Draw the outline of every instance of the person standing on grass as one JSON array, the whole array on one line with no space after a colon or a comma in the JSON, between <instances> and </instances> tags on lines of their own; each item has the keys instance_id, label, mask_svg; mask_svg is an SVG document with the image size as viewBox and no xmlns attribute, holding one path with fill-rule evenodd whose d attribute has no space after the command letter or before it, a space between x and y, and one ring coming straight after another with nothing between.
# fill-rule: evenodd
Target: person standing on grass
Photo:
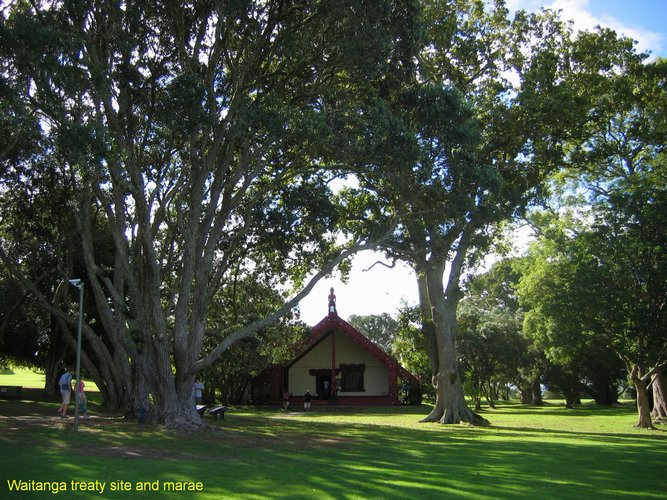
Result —
<instances>
[{"instance_id":1,"label":"person standing on grass","mask_svg":"<svg viewBox=\"0 0 667 500\"><path fill-rule=\"evenodd\" d=\"M87 412L87 398L85 394L84 389L85 385L83 379L83 375L81 375L79 380L77 384L77 389L79 396L79 403L81 412L83 417L88 417Z\"/></svg>"},{"instance_id":2,"label":"person standing on grass","mask_svg":"<svg viewBox=\"0 0 667 500\"><path fill-rule=\"evenodd\" d=\"M71 388L72 376L72 372L66 367L64 372L61 376L59 380L59 386L61 394L62 400L63 401L60 407L59 412L61 418L65 418L67 413L67 409L69 405L71 398L72 386Z\"/></svg>"},{"instance_id":3,"label":"person standing on grass","mask_svg":"<svg viewBox=\"0 0 667 500\"><path fill-rule=\"evenodd\" d=\"M289 393L286 389L283 393L282 402L283 400L283 409L288 411L290 402L289 401Z\"/></svg>"},{"instance_id":4,"label":"person standing on grass","mask_svg":"<svg viewBox=\"0 0 667 500\"><path fill-rule=\"evenodd\" d=\"M304 396L304 409L305 411L309 411L311 406L311 395L309 390L307 390Z\"/></svg>"},{"instance_id":5,"label":"person standing on grass","mask_svg":"<svg viewBox=\"0 0 667 500\"><path fill-rule=\"evenodd\" d=\"M204 385L197 377L195 380L194 387L194 391L195 403L197 406L202 404L203 397Z\"/></svg>"}]
</instances>

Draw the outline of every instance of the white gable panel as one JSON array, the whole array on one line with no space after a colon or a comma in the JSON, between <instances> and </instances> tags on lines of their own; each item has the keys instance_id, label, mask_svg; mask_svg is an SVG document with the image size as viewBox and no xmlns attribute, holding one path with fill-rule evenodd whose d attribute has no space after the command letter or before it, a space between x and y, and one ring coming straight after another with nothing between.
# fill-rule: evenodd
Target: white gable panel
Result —
<instances>
[{"instance_id":1,"label":"white gable panel","mask_svg":"<svg viewBox=\"0 0 667 500\"><path fill-rule=\"evenodd\" d=\"M336 350L335 357L336 369L342 364L361 364L365 365L364 378L364 392L341 392L340 395L353 396L380 396L388 394L388 371L384 363L373 356L344 334L336 333ZM289 368L289 390L292 394L303 395L307 389L314 393L316 382L315 377L308 372L312 369L330 369L332 364L332 338L330 334Z\"/></svg>"}]
</instances>

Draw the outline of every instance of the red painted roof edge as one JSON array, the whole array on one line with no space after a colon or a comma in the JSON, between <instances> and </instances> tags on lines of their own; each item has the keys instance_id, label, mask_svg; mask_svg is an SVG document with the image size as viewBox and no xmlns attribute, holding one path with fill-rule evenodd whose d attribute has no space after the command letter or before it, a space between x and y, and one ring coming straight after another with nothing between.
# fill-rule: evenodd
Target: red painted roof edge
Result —
<instances>
[{"instance_id":1,"label":"red painted roof edge","mask_svg":"<svg viewBox=\"0 0 667 500\"><path fill-rule=\"evenodd\" d=\"M331 314L326 316L316 325L311 330L311 334L305 341L304 348L298 351L297 355L293 359L299 358L309 350L315 344L332 331L341 331L363 349L386 365L396 369L402 378L410 380L415 383L421 383L419 379L408 371L392 356L387 353L355 328L349 323L341 318L336 314Z\"/></svg>"}]
</instances>

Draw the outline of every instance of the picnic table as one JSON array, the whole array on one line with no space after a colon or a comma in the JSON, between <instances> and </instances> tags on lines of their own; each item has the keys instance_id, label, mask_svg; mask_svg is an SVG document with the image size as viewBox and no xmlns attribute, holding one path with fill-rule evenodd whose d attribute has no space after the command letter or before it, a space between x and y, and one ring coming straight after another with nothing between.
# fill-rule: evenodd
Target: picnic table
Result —
<instances>
[{"instance_id":1,"label":"picnic table","mask_svg":"<svg viewBox=\"0 0 667 500\"><path fill-rule=\"evenodd\" d=\"M224 421L224 415L225 413L229 408L225 406L218 406L213 408L208 411L209 414L214 416L216 421L219 414L220 415Z\"/></svg>"},{"instance_id":2,"label":"picnic table","mask_svg":"<svg viewBox=\"0 0 667 500\"><path fill-rule=\"evenodd\" d=\"M7 385L3 386L0 386L0 398L5 399L20 399L22 396L22 386L12 386Z\"/></svg>"},{"instance_id":3,"label":"picnic table","mask_svg":"<svg viewBox=\"0 0 667 500\"><path fill-rule=\"evenodd\" d=\"M224 414L229 408L225 406L217 406L208 410L208 414L212 416L217 420L219 414L224 421ZM204 415L207 411L207 405L196 405L196 410L200 417L204 418Z\"/></svg>"}]
</instances>

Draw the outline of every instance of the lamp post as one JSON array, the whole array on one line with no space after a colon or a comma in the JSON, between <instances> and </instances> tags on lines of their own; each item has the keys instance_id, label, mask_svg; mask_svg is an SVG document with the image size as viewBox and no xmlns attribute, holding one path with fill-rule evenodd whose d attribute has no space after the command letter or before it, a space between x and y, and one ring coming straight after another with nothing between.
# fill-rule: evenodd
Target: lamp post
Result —
<instances>
[{"instance_id":1,"label":"lamp post","mask_svg":"<svg viewBox=\"0 0 667 500\"><path fill-rule=\"evenodd\" d=\"M74 429L78 433L79 409L80 399L78 387L80 382L80 368L81 346L83 311L83 306L84 284L81 279L68 280L71 285L79 289L79 317L78 324L77 347L76 366L75 399L75 412Z\"/></svg>"}]
</instances>

